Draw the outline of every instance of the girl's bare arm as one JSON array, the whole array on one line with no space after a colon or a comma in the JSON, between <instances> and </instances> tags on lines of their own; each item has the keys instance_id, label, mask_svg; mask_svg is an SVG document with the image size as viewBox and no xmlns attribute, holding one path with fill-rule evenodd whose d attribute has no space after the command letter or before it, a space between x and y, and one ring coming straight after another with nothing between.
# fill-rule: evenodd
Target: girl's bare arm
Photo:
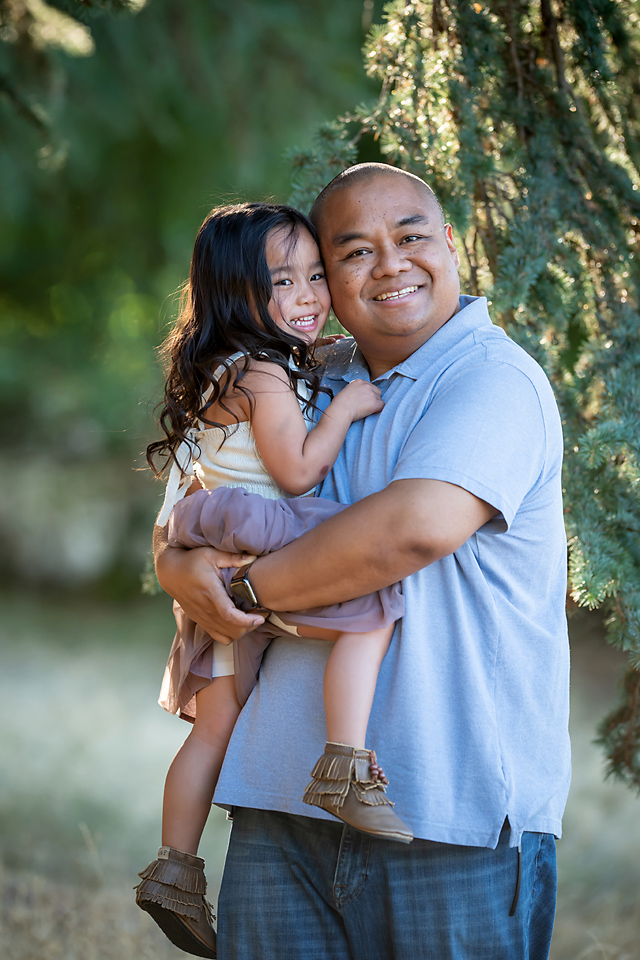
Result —
<instances>
[{"instance_id":1,"label":"girl's bare arm","mask_svg":"<svg viewBox=\"0 0 640 960\"><path fill-rule=\"evenodd\" d=\"M257 447L268 471L280 487L289 493L299 495L306 493L324 478L334 464L352 422L382 410L383 406L379 388L367 381L357 380L350 383L333 399L321 416L317 424L308 432L298 401L292 389L286 372L276 364L262 362L254 364L242 382L254 396L255 405L251 419Z\"/></svg>"}]
</instances>

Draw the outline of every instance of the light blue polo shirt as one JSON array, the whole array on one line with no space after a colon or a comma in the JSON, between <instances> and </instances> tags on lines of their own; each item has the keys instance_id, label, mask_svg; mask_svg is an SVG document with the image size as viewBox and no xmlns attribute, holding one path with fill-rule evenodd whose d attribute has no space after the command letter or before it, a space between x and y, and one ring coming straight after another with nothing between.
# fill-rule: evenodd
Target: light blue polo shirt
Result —
<instances>
[{"instance_id":1,"label":"light blue polo shirt","mask_svg":"<svg viewBox=\"0 0 640 960\"><path fill-rule=\"evenodd\" d=\"M485 298L461 297L461 310L414 354L375 381L383 389L384 411L353 424L337 461L320 494L347 504L375 493L396 480L435 479L457 484L496 507L500 513L455 552L402 581L406 609L380 671L367 737L390 781L389 795L417 837L456 844L495 847L506 816L510 821L512 846L525 830L561 834L561 819L569 787L568 688L569 657L565 611L566 547L561 488L562 440L561 423L549 382L539 365L490 321ZM272 643L262 666L260 680L236 725L216 792L216 803L276 810L333 819L299 800L326 738L321 682L329 644L283 637ZM355 377L370 378L354 341L341 342L325 379L335 392Z\"/></svg>"}]
</instances>

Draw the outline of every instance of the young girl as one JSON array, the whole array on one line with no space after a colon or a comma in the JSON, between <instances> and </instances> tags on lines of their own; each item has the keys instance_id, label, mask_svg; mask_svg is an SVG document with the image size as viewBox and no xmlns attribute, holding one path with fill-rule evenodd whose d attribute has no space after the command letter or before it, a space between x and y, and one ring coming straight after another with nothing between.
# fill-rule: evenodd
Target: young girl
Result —
<instances>
[{"instance_id":1,"label":"young girl","mask_svg":"<svg viewBox=\"0 0 640 960\"><path fill-rule=\"evenodd\" d=\"M160 422L167 437L148 446L150 466L158 454L173 461L159 527L169 522L169 543L185 547L210 544L228 552L256 555L275 550L344 507L309 495L335 462L351 422L383 409L379 388L363 380L352 381L330 402L314 426L310 416L323 389L310 350L328 318L330 298L313 225L294 208L270 204L243 204L215 209L206 219L196 237L185 309L164 348L169 368ZM255 682L262 652L271 638L287 633L335 641L325 671L324 690L328 741L303 798L364 832L409 843L413 834L393 811L384 789L387 782L373 752L365 749L365 735L380 665L390 641L394 623L403 611L398 585L374 595L322 610L270 615L262 628L229 646L213 641L174 604L178 627L159 700L165 708L194 722L193 729L173 761L165 784L161 847L157 858L141 873L136 898L177 946L196 955L215 957L215 936L205 895L204 863L196 854L227 745L241 707ZM255 606L248 565L228 574L225 582L238 605Z\"/></svg>"}]
</instances>

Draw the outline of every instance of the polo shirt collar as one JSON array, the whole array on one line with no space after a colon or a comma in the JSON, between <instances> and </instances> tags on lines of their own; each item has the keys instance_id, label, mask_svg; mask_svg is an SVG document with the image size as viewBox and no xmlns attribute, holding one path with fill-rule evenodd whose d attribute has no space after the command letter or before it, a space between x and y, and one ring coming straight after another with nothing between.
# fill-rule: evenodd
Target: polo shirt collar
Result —
<instances>
[{"instance_id":1,"label":"polo shirt collar","mask_svg":"<svg viewBox=\"0 0 640 960\"><path fill-rule=\"evenodd\" d=\"M417 350L406 359L377 378L376 382L387 380L394 375L400 375L416 380L423 374L432 361L440 357L472 332L491 323L486 298L461 295L460 300L460 310ZM349 349L345 350L340 359L330 363L325 375L328 379L351 381L355 379L369 379L369 370L362 354L354 341Z\"/></svg>"}]
</instances>

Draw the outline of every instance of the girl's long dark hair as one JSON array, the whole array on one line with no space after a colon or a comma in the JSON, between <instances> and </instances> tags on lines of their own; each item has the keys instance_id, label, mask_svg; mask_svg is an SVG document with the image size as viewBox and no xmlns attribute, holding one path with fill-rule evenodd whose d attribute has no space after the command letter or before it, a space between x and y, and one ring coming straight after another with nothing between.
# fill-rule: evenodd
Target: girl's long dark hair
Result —
<instances>
[{"instance_id":1,"label":"girl's long dark hair","mask_svg":"<svg viewBox=\"0 0 640 960\"><path fill-rule=\"evenodd\" d=\"M287 371L293 390L301 380L311 388L309 404L313 407L322 388L308 344L278 327L271 317L268 309L272 294L272 282L266 259L266 238L273 229L283 230L292 251L301 229L306 229L317 242L315 227L302 213L289 206L269 203L242 203L215 208L203 222L195 241L189 281L184 292L183 309L173 329L159 350L167 371L163 404L158 419L165 437L148 445L146 453L147 461L156 475L160 475L175 456L175 450L199 419L211 426L224 426L206 418L207 407L216 402L224 403L224 397L231 386L243 392L253 406L253 397L241 384L247 365L235 367L236 373L219 384L213 377L214 370L233 353L240 352L253 359L268 359ZM213 391L205 405L201 397L210 384ZM288 365L295 350L296 370Z\"/></svg>"}]
</instances>

